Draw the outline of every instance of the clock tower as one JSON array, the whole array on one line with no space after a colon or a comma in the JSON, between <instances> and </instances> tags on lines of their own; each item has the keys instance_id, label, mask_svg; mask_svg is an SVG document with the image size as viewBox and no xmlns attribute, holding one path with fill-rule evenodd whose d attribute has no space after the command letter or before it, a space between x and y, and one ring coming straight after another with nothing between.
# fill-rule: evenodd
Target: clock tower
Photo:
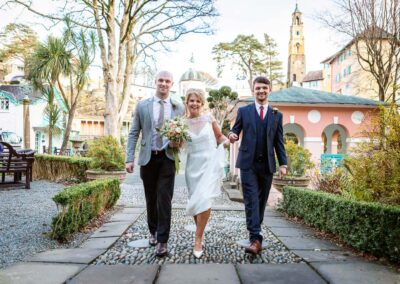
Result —
<instances>
[{"instance_id":1,"label":"clock tower","mask_svg":"<svg viewBox=\"0 0 400 284\"><path fill-rule=\"evenodd\" d=\"M290 27L289 55L288 60L288 70L287 77L288 87L295 85L300 86L301 83L305 75L305 53L304 36L304 32L302 18L302 14L298 8L298 4L296 3L295 11L292 14L292 23Z\"/></svg>"}]
</instances>

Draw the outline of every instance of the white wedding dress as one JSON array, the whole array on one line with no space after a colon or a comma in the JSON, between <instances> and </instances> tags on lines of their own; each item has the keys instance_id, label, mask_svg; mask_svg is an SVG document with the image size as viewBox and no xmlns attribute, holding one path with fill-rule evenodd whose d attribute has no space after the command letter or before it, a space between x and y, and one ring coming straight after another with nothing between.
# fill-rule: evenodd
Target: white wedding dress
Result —
<instances>
[{"instance_id":1,"label":"white wedding dress","mask_svg":"<svg viewBox=\"0 0 400 284\"><path fill-rule=\"evenodd\" d=\"M225 151L222 144L217 147L216 139L212 127L212 122L216 120L209 114L203 114L200 117L186 120L189 127L189 131L192 141L186 143L187 153L185 176L189 194L189 200L186 209L186 214L190 216L194 216L207 210L211 207L213 197L218 197L221 193L221 184L224 172Z\"/></svg>"}]
</instances>

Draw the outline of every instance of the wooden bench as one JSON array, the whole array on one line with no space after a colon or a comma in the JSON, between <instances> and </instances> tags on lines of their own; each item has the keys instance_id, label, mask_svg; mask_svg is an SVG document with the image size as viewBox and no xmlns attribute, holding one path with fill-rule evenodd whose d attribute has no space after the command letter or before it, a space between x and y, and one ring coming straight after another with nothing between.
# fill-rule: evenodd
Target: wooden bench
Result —
<instances>
[{"instance_id":1,"label":"wooden bench","mask_svg":"<svg viewBox=\"0 0 400 284\"><path fill-rule=\"evenodd\" d=\"M0 185L20 185L21 178L23 173L25 174L25 188L30 190L30 181L32 181L32 167L34 160L34 150L16 150L9 144L5 142L0 142L0 172L2 175L2 177ZM14 176L13 182L6 182L5 178L6 174L11 174L11 172Z\"/></svg>"}]
</instances>

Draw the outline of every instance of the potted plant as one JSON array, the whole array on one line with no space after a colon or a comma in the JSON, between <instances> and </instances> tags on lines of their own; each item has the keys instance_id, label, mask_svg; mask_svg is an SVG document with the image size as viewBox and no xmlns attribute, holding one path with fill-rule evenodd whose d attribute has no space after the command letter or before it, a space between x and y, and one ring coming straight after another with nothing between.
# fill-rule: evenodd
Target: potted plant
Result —
<instances>
[{"instance_id":1,"label":"potted plant","mask_svg":"<svg viewBox=\"0 0 400 284\"><path fill-rule=\"evenodd\" d=\"M306 149L296 144L292 140L287 140L285 144L286 153L287 157L287 175L281 179L279 176L275 175L272 182L275 188L280 191L282 190L284 186L288 186L307 187L310 182L310 177L306 175L307 171L314 166L311 160L311 153Z\"/></svg>"},{"instance_id":2,"label":"potted plant","mask_svg":"<svg viewBox=\"0 0 400 284\"><path fill-rule=\"evenodd\" d=\"M105 136L101 138L94 140L89 143L88 150L85 156L92 159L90 169L86 171L86 176L88 180L100 179L110 177L116 177L122 182L126 176L125 167L124 159L125 161L124 152L122 146L118 144L117 140L111 136Z\"/></svg>"}]
</instances>

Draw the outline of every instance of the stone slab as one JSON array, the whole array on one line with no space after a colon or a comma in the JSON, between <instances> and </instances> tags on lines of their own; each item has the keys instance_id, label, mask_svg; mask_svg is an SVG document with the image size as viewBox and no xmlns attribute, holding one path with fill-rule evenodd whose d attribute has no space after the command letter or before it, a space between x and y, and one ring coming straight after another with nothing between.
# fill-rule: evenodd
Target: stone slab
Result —
<instances>
[{"instance_id":1,"label":"stone slab","mask_svg":"<svg viewBox=\"0 0 400 284\"><path fill-rule=\"evenodd\" d=\"M270 227L270 229L274 235L275 235L278 237L283 237L310 236L314 235L314 233L310 230L303 228L299 228L281 227Z\"/></svg>"},{"instance_id":2,"label":"stone slab","mask_svg":"<svg viewBox=\"0 0 400 284\"><path fill-rule=\"evenodd\" d=\"M224 284L228 283L231 284L240 284L240 281L235 269L235 267L231 264L206 264L202 265L178 264L168 264L162 266L158 279L157 284L172 284L170 283L179 284L198 284L211 283L215 284L219 283Z\"/></svg>"},{"instance_id":3,"label":"stone slab","mask_svg":"<svg viewBox=\"0 0 400 284\"><path fill-rule=\"evenodd\" d=\"M343 261L354 261L357 257L348 252L340 251L327 251L321 250L323 251L305 250L292 250L292 252L302 258L307 262L322 262Z\"/></svg>"},{"instance_id":4,"label":"stone slab","mask_svg":"<svg viewBox=\"0 0 400 284\"><path fill-rule=\"evenodd\" d=\"M363 262L340 262L328 263L318 262L309 264L313 267L331 284L340 284L344 283L349 284L375 284L379 283L392 284L400 284L400 274L390 270L385 266L371 262L371 263L365 261Z\"/></svg>"},{"instance_id":5,"label":"stone slab","mask_svg":"<svg viewBox=\"0 0 400 284\"><path fill-rule=\"evenodd\" d=\"M127 214L141 214L147 209L144 207L126 207L121 211L118 213Z\"/></svg>"},{"instance_id":6,"label":"stone slab","mask_svg":"<svg viewBox=\"0 0 400 284\"><path fill-rule=\"evenodd\" d=\"M326 240L317 239L313 238L305 237L279 237L280 241L283 242L286 247L291 250L341 250L341 248L340 248L334 244Z\"/></svg>"},{"instance_id":7,"label":"stone slab","mask_svg":"<svg viewBox=\"0 0 400 284\"><path fill-rule=\"evenodd\" d=\"M0 283L9 284L7 283L18 284L59 284L64 283L68 279L75 275L84 268L87 266L79 264L66 264L44 263L18 263L18 264L8 267L0 271Z\"/></svg>"},{"instance_id":8,"label":"stone slab","mask_svg":"<svg viewBox=\"0 0 400 284\"><path fill-rule=\"evenodd\" d=\"M107 249L115 243L119 238L120 237L111 237L107 238L90 238L84 242L81 246L81 248L92 249Z\"/></svg>"},{"instance_id":9,"label":"stone slab","mask_svg":"<svg viewBox=\"0 0 400 284\"><path fill-rule=\"evenodd\" d=\"M297 264L241 264L237 266L237 268L242 284L303 284L321 284L326 283L320 276L307 265L303 263L299 263Z\"/></svg>"},{"instance_id":10,"label":"stone slab","mask_svg":"<svg viewBox=\"0 0 400 284\"><path fill-rule=\"evenodd\" d=\"M68 263L88 264L100 255L105 252L105 249L100 249L78 248L72 249L59 249L42 252L37 254L32 257L28 258L27 261L34 262L47 262Z\"/></svg>"},{"instance_id":11,"label":"stone slab","mask_svg":"<svg viewBox=\"0 0 400 284\"><path fill-rule=\"evenodd\" d=\"M271 210L265 210L264 215L264 219L270 217L282 217L286 216L284 214L273 209L269 209Z\"/></svg>"},{"instance_id":12,"label":"stone slab","mask_svg":"<svg viewBox=\"0 0 400 284\"><path fill-rule=\"evenodd\" d=\"M140 239L138 240L132 241L127 244L129 247L138 248L146 248L150 247L149 240L150 239Z\"/></svg>"},{"instance_id":13,"label":"stone slab","mask_svg":"<svg viewBox=\"0 0 400 284\"><path fill-rule=\"evenodd\" d=\"M264 217L263 223L268 227L276 227L293 228L301 228L301 225L291 222L287 220L283 217L266 217L265 219Z\"/></svg>"},{"instance_id":14,"label":"stone slab","mask_svg":"<svg viewBox=\"0 0 400 284\"><path fill-rule=\"evenodd\" d=\"M131 224L131 222L112 222L110 223L106 223L101 227L93 233L92 238L107 237L118 237L122 235L127 229Z\"/></svg>"},{"instance_id":15,"label":"stone slab","mask_svg":"<svg viewBox=\"0 0 400 284\"><path fill-rule=\"evenodd\" d=\"M158 265L143 265L137 266L117 265L107 266L101 265L103 266L90 266L73 278L68 284L85 284L89 283L104 284L116 283L121 284L127 284L131 283L140 284L149 284L154 283L159 267Z\"/></svg>"},{"instance_id":16,"label":"stone slab","mask_svg":"<svg viewBox=\"0 0 400 284\"><path fill-rule=\"evenodd\" d=\"M131 222L131 223L135 222L140 215L140 214L121 213L120 213L117 213L110 218L109 222Z\"/></svg>"}]
</instances>

